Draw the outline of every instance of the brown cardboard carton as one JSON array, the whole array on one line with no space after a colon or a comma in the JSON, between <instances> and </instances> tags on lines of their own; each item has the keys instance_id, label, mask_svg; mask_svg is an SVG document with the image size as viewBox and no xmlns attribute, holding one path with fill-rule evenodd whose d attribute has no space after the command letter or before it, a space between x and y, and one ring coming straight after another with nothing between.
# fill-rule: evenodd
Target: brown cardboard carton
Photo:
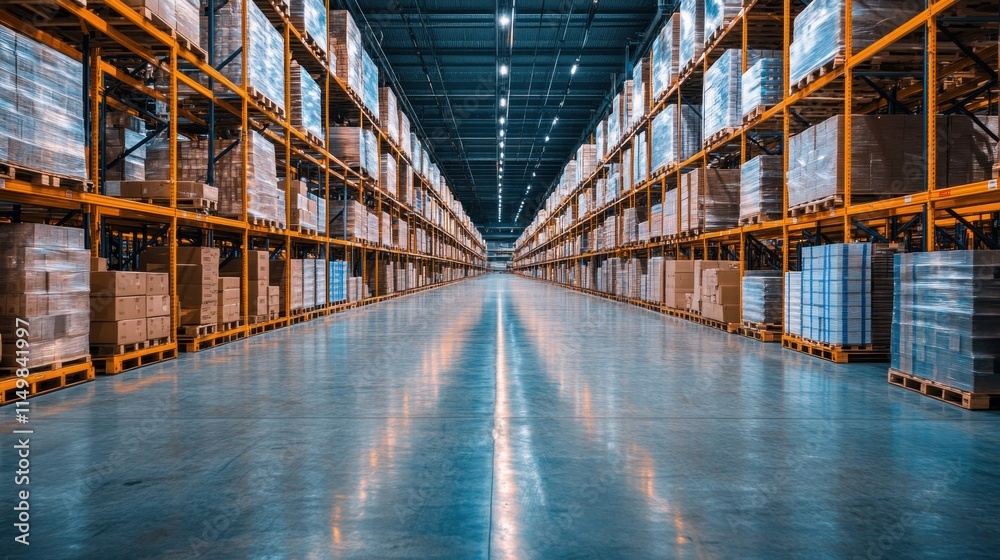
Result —
<instances>
[{"instance_id":1,"label":"brown cardboard carton","mask_svg":"<svg viewBox=\"0 0 1000 560\"><path fill-rule=\"evenodd\" d=\"M219 298L217 290L214 286L200 284L198 285L186 285L182 284L178 286L178 298L182 309L191 309L201 307L205 305L215 305Z\"/></svg>"},{"instance_id":2,"label":"brown cardboard carton","mask_svg":"<svg viewBox=\"0 0 1000 560\"><path fill-rule=\"evenodd\" d=\"M239 321L241 316L240 313L240 305L237 303L233 304L221 304L217 307L218 313L218 323L225 323Z\"/></svg>"},{"instance_id":3,"label":"brown cardboard carton","mask_svg":"<svg viewBox=\"0 0 1000 560\"><path fill-rule=\"evenodd\" d=\"M268 286L268 306L280 306L281 290L279 286Z\"/></svg>"},{"instance_id":4,"label":"brown cardboard carton","mask_svg":"<svg viewBox=\"0 0 1000 560\"><path fill-rule=\"evenodd\" d=\"M107 272L107 261L105 258L95 257L91 258L90 270L93 272Z\"/></svg>"},{"instance_id":5,"label":"brown cardboard carton","mask_svg":"<svg viewBox=\"0 0 1000 560\"><path fill-rule=\"evenodd\" d=\"M147 341L146 318L119 321L100 321L91 323L90 342L95 344L124 345Z\"/></svg>"},{"instance_id":6,"label":"brown cardboard carton","mask_svg":"<svg viewBox=\"0 0 1000 560\"><path fill-rule=\"evenodd\" d=\"M146 272L146 295L150 296L169 295L169 274L156 272Z\"/></svg>"},{"instance_id":7,"label":"brown cardboard carton","mask_svg":"<svg viewBox=\"0 0 1000 560\"><path fill-rule=\"evenodd\" d=\"M184 246L177 247L177 260L178 264L184 264L214 266L217 270L221 251L217 248ZM152 247L147 249L140 254L140 263L152 263L169 264L169 247Z\"/></svg>"},{"instance_id":8,"label":"brown cardboard carton","mask_svg":"<svg viewBox=\"0 0 1000 560\"><path fill-rule=\"evenodd\" d=\"M23 293L21 294L7 294L4 300L5 315L9 316L26 317L34 317L43 316L48 314L48 308L49 298L47 294L41 294Z\"/></svg>"},{"instance_id":9,"label":"brown cardboard carton","mask_svg":"<svg viewBox=\"0 0 1000 560\"><path fill-rule=\"evenodd\" d=\"M146 312L145 316L148 318L157 317L161 317L170 315L170 299L168 295L159 295L155 296L146 296Z\"/></svg>"},{"instance_id":10,"label":"brown cardboard carton","mask_svg":"<svg viewBox=\"0 0 1000 560\"><path fill-rule=\"evenodd\" d=\"M218 310L214 303L209 306L191 309L183 309L181 315L181 324L194 326L218 324Z\"/></svg>"},{"instance_id":11,"label":"brown cardboard carton","mask_svg":"<svg viewBox=\"0 0 1000 560\"><path fill-rule=\"evenodd\" d=\"M217 289L219 274L217 268L213 266L182 264L177 265L177 280L178 284L191 285L200 285L202 284L210 286L214 289Z\"/></svg>"},{"instance_id":12,"label":"brown cardboard carton","mask_svg":"<svg viewBox=\"0 0 1000 560\"><path fill-rule=\"evenodd\" d=\"M248 284L248 295L250 299L253 299L262 296L267 297L269 288L267 280L251 280Z\"/></svg>"},{"instance_id":13,"label":"brown cardboard carton","mask_svg":"<svg viewBox=\"0 0 1000 560\"><path fill-rule=\"evenodd\" d=\"M170 328L171 318L168 316L164 316L160 317L150 317L146 319L147 339L152 340L166 338L170 337Z\"/></svg>"},{"instance_id":14,"label":"brown cardboard carton","mask_svg":"<svg viewBox=\"0 0 1000 560\"><path fill-rule=\"evenodd\" d=\"M145 296L129 296L125 297L90 297L90 313L91 321L118 321L146 318L146 307Z\"/></svg>"},{"instance_id":15,"label":"brown cardboard carton","mask_svg":"<svg viewBox=\"0 0 1000 560\"><path fill-rule=\"evenodd\" d=\"M111 297L134 296L144 296L146 292L146 275L139 272L114 272L91 272L91 295L98 295Z\"/></svg>"},{"instance_id":16,"label":"brown cardboard carton","mask_svg":"<svg viewBox=\"0 0 1000 560\"><path fill-rule=\"evenodd\" d=\"M258 297L249 299L249 315L266 315L268 310L268 301L267 296L258 296Z\"/></svg>"},{"instance_id":17,"label":"brown cardboard carton","mask_svg":"<svg viewBox=\"0 0 1000 560\"><path fill-rule=\"evenodd\" d=\"M240 287L240 277L219 277L217 284L219 291L232 290L239 291Z\"/></svg>"}]
</instances>

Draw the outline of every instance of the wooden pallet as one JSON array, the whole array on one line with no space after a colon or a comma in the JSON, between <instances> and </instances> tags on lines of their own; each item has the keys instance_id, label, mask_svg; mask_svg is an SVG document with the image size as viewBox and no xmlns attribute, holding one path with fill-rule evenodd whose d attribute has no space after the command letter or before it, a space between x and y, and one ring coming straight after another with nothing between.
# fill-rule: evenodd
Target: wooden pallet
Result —
<instances>
[{"instance_id":1,"label":"wooden pallet","mask_svg":"<svg viewBox=\"0 0 1000 560\"><path fill-rule=\"evenodd\" d=\"M270 319L267 314L263 314L259 315L249 315L249 324L253 325L255 324L262 323Z\"/></svg>"},{"instance_id":2,"label":"wooden pallet","mask_svg":"<svg viewBox=\"0 0 1000 560\"><path fill-rule=\"evenodd\" d=\"M215 324L208 324L206 325L183 325L177 328L178 336L191 338L194 337L201 337L214 334L218 331L218 326Z\"/></svg>"},{"instance_id":3,"label":"wooden pallet","mask_svg":"<svg viewBox=\"0 0 1000 560\"><path fill-rule=\"evenodd\" d=\"M792 94L803 89L820 78L838 69L844 65L846 61L845 53L841 52L832 59L818 68L814 70L791 86Z\"/></svg>"},{"instance_id":4,"label":"wooden pallet","mask_svg":"<svg viewBox=\"0 0 1000 560\"><path fill-rule=\"evenodd\" d=\"M833 345L805 339L798 336L785 334L782 338L782 347L787 348L836 363L881 362L889 361L890 353L889 348L877 348L870 345Z\"/></svg>"},{"instance_id":5,"label":"wooden pallet","mask_svg":"<svg viewBox=\"0 0 1000 560\"><path fill-rule=\"evenodd\" d=\"M178 198L176 202L176 208L179 209L209 214L218 212L218 202L212 200L200 198L182 199ZM171 203L170 199L158 198L128 198L131 200L160 206L169 207Z\"/></svg>"},{"instance_id":6,"label":"wooden pallet","mask_svg":"<svg viewBox=\"0 0 1000 560\"><path fill-rule=\"evenodd\" d=\"M310 33L306 32L301 26L302 32L303 42L324 65L329 65L329 55L325 49L326 48L313 38Z\"/></svg>"},{"instance_id":7,"label":"wooden pallet","mask_svg":"<svg viewBox=\"0 0 1000 560\"><path fill-rule=\"evenodd\" d=\"M1000 408L1000 393L977 393L951 387L934 381L928 380L891 368L888 371L888 379L889 383L968 410L987 410Z\"/></svg>"},{"instance_id":8,"label":"wooden pallet","mask_svg":"<svg viewBox=\"0 0 1000 560\"><path fill-rule=\"evenodd\" d=\"M184 36L178 33L174 27L148 8L144 6L132 6L132 9L138 13L145 19L151 22L154 27L167 34L177 42L180 46L196 55L199 59L203 60L207 58L207 52L201 48L197 37L193 39ZM123 18L117 18L113 16L106 18L108 22L114 24L118 27L128 26L131 23Z\"/></svg>"},{"instance_id":9,"label":"wooden pallet","mask_svg":"<svg viewBox=\"0 0 1000 560\"><path fill-rule=\"evenodd\" d=\"M703 147L707 149L712 147L721 142L733 134L734 134L740 129L733 127L726 127L713 134L703 142Z\"/></svg>"},{"instance_id":10,"label":"wooden pallet","mask_svg":"<svg viewBox=\"0 0 1000 560\"><path fill-rule=\"evenodd\" d=\"M92 358L105 357L128 353L146 349L155 346L166 344L168 341L167 337L159 339L153 339L140 342L122 345L117 345L95 344L90 346L90 351Z\"/></svg>"},{"instance_id":11,"label":"wooden pallet","mask_svg":"<svg viewBox=\"0 0 1000 560\"><path fill-rule=\"evenodd\" d=\"M832 210L838 208L843 207L844 200L843 195L837 194L815 201L800 205L790 208L791 217L799 217Z\"/></svg>"},{"instance_id":12,"label":"wooden pallet","mask_svg":"<svg viewBox=\"0 0 1000 560\"><path fill-rule=\"evenodd\" d=\"M781 218L773 218L768 214L763 212L754 215L746 216L739 218L739 226L756 225L772 221L778 220Z\"/></svg>"},{"instance_id":13,"label":"wooden pallet","mask_svg":"<svg viewBox=\"0 0 1000 560\"><path fill-rule=\"evenodd\" d=\"M70 177L7 163L0 162L0 179L23 181L35 185L57 188L62 188L80 192L91 192L94 184L88 180Z\"/></svg>"},{"instance_id":14,"label":"wooden pallet","mask_svg":"<svg viewBox=\"0 0 1000 560\"><path fill-rule=\"evenodd\" d=\"M763 323L756 323L743 321L739 329L739 333L743 336L767 343L777 342L781 341L783 330L782 325L769 324Z\"/></svg>"},{"instance_id":15,"label":"wooden pallet","mask_svg":"<svg viewBox=\"0 0 1000 560\"><path fill-rule=\"evenodd\" d=\"M289 231L301 234L306 235L316 236L318 231L316 228L305 227L298 225L291 225L288 229Z\"/></svg>"},{"instance_id":16,"label":"wooden pallet","mask_svg":"<svg viewBox=\"0 0 1000 560\"><path fill-rule=\"evenodd\" d=\"M238 328L243 324L242 320L236 320L238 321L233 321L221 323L216 324L216 333L224 333L231 330Z\"/></svg>"},{"instance_id":17,"label":"wooden pallet","mask_svg":"<svg viewBox=\"0 0 1000 560\"><path fill-rule=\"evenodd\" d=\"M161 339L164 343L151 345L145 348L117 355L94 358L95 372L107 375L116 375L140 367L173 359L177 357L178 349L177 344Z\"/></svg>"},{"instance_id":18,"label":"wooden pallet","mask_svg":"<svg viewBox=\"0 0 1000 560\"><path fill-rule=\"evenodd\" d=\"M31 397L91 381L95 378L95 371L88 355L70 360L63 360L55 364L51 364L31 373L25 378L16 377L11 372L0 379L0 405L8 404L15 401L21 400L21 396L25 390L28 397ZM19 379L27 380L27 387L19 388Z\"/></svg>"},{"instance_id":19,"label":"wooden pallet","mask_svg":"<svg viewBox=\"0 0 1000 560\"><path fill-rule=\"evenodd\" d=\"M285 224L281 222L275 220L271 220L250 216L248 216L248 223L256 227L266 228L273 229L286 229Z\"/></svg>"},{"instance_id":20,"label":"wooden pallet","mask_svg":"<svg viewBox=\"0 0 1000 560\"><path fill-rule=\"evenodd\" d=\"M189 353L196 352L215 347L245 338L247 334L246 330L232 330L200 337L179 337L178 342L178 347L182 352Z\"/></svg>"},{"instance_id":21,"label":"wooden pallet","mask_svg":"<svg viewBox=\"0 0 1000 560\"><path fill-rule=\"evenodd\" d=\"M266 96L264 93L251 86L247 86L247 95L253 99L263 108L274 113L283 119L286 117L285 108L281 106L275 101Z\"/></svg>"},{"instance_id":22,"label":"wooden pallet","mask_svg":"<svg viewBox=\"0 0 1000 560\"><path fill-rule=\"evenodd\" d=\"M745 127L755 123L761 119L766 112L773 107L768 106L756 106L748 113L741 118Z\"/></svg>"},{"instance_id":23,"label":"wooden pallet","mask_svg":"<svg viewBox=\"0 0 1000 560\"><path fill-rule=\"evenodd\" d=\"M728 323L701 316L698 321L700 324L729 333L734 334L739 332L740 327L740 323Z\"/></svg>"},{"instance_id":24,"label":"wooden pallet","mask_svg":"<svg viewBox=\"0 0 1000 560\"><path fill-rule=\"evenodd\" d=\"M303 128L296 129L303 134L309 142L318 147L324 150L326 145L324 140L313 133Z\"/></svg>"}]
</instances>

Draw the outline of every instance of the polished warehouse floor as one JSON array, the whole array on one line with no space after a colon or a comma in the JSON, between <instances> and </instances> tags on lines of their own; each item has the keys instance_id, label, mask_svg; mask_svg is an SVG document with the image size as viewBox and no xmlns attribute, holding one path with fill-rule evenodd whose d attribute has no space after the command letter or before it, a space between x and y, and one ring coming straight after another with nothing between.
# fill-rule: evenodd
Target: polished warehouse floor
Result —
<instances>
[{"instance_id":1,"label":"polished warehouse floor","mask_svg":"<svg viewBox=\"0 0 1000 560\"><path fill-rule=\"evenodd\" d=\"M763 558L995 558L1000 546L1000 414L963 411L886 384L884 366L838 366L650 312L510 275L493 275L286 329L36 399L31 461L31 547L11 544L13 485L3 495L4 552L12 557L59 558ZM2 445L3 479L15 471L12 443ZM12 442L13 410L3 408L4 442Z\"/></svg>"}]
</instances>

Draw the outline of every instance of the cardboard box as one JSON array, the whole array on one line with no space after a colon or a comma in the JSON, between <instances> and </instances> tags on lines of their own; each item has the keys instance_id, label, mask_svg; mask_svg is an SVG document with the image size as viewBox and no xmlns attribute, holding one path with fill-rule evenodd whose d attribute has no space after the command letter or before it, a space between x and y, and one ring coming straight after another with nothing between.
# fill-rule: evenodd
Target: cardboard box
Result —
<instances>
[{"instance_id":1,"label":"cardboard box","mask_svg":"<svg viewBox=\"0 0 1000 560\"><path fill-rule=\"evenodd\" d=\"M248 295L251 300L261 296L268 297L268 280L251 280L248 284Z\"/></svg>"},{"instance_id":2,"label":"cardboard box","mask_svg":"<svg viewBox=\"0 0 1000 560\"><path fill-rule=\"evenodd\" d=\"M90 261L90 270L93 272L107 272L107 262L105 258L96 257L92 257Z\"/></svg>"},{"instance_id":3,"label":"cardboard box","mask_svg":"<svg viewBox=\"0 0 1000 560\"><path fill-rule=\"evenodd\" d=\"M214 306L219 301L219 295L215 286L205 285L183 285L178 285L178 298L182 309L192 309L208 305Z\"/></svg>"},{"instance_id":4,"label":"cardboard box","mask_svg":"<svg viewBox=\"0 0 1000 560\"><path fill-rule=\"evenodd\" d=\"M168 295L170 286L169 283L169 274L158 272L146 272L146 295L151 296Z\"/></svg>"},{"instance_id":5,"label":"cardboard box","mask_svg":"<svg viewBox=\"0 0 1000 560\"><path fill-rule=\"evenodd\" d=\"M191 309L184 309L181 313L181 324L184 325L196 326L218 324L218 310L214 303L209 306Z\"/></svg>"},{"instance_id":6,"label":"cardboard box","mask_svg":"<svg viewBox=\"0 0 1000 560\"><path fill-rule=\"evenodd\" d=\"M220 252L219 248L183 246L177 247L177 260L178 264L184 264L213 266L218 269L220 258ZM151 247L140 253L140 261L143 265L155 263L160 264L169 264L169 247Z\"/></svg>"},{"instance_id":7,"label":"cardboard box","mask_svg":"<svg viewBox=\"0 0 1000 560\"><path fill-rule=\"evenodd\" d=\"M240 320L241 316L239 303L233 304L221 304L217 307L218 313L218 323L226 323Z\"/></svg>"},{"instance_id":8,"label":"cardboard box","mask_svg":"<svg viewBox=\"0 0 1000 560\"><path fill-rule=\"evenodd\" d=\"M146 292L146 274L138 272L114 272L91 272L91 295L98 295L111 297L134 296L144 296Z\"/></svg>"},{"instance_id":9,"label":"cardboard box","mask_svg":"<svg viewBox=\"0 0 1000 560\"><path fill-rule=\"evenodd\" d=\"M177 283L187 285L207 285L212 287L212 289L217 289L219 278L219 272L215 266L207 265L201 265L179 264L177 267Z\"/></svg>"},{"instance_id":10,"label":"cardboard box","mask_svg":"<svg viewBox=\"0 0 1000 560\"><path fill-rule=\"evenodd\" d=\"M280 306L281 294L281 290L279 286L268 286L268 307L275 306L275 307Z\"/></svg>"},{"instance_id":11,"label":"cardboard box","mask_svg":"<svg viewBox=\"0 0 1000 560\"><path fill-rule=\"evenodd\" d=\"M280 315L281 311L279 305L275 304L268 306L268 315L269 319L277 319Z\"/></svg>"},{"instance_id":12,"label":"cardboard box","mask_svg":"<svg viewBox=\"0 0 1000 560\"><path fill-rule=\"evenodd\" d=\"M239 292L240 286L240 277L219 277L217 284L219 291L232 290Z\"/></svg>"},{"instance_id":13,"label":"cardboard box","mask_svg":"<svg viewBox=\"0 0 1000 560\"><path fill-rule=\"evenodd\" d=\"M269 280L270 272L271 268L269 264L269 255L267 251L257 251L255 250L246 252L248 277L251 281L258 280ZM221 270L220 276L233 277L241 277L243 268L243 258L235 258L225 264Z\"/></svg>"},{"instance_id":14,"label":"cardboard box","mask_svg":"<svg viewBox=\"0 0 1000 560\"><path fill-rule=\"evenodd\" d=\"M146 309L145 316L148 318L169 316L171 311L170 306L170 299L168 295L158 295L154 296L146 296Z\"/></svg>"},{"instance_id":15,"label":"cardboard box","mask_svg":"<svg viewBox=\"0 0 1000 560\"><path fill-rule=\"evenodd\" d=\"M146 318L146 307L145 296L128 296L126 297L90 297L90 317L92 322L105 321L120 321Z\"/></svg>"},{"instance_id":16,"label":"cardboard box","mask_svg":"<svg viewBox=\"0 0 1000 560\"><path fill-rule=\"evenodd\" d=\"M170 337L170 330L171 318L167 316L165 317L150 317L146 319L147 340L152 340L166 338Z\"/></svg>"},{"instance_id":17,"label":"cardboard box","mask_svg":"<svg viewBox=\"0 0 1000 560\"><path fill-rule=\"evenodd\" d=\"M258 296L258 297L249 299L249 315L266 315L268 311L268 300L267 296Z\"/></svg>"},{"instance_id":18,"label":"cardboard box","mask_svg":"<svg viewBox=\"0 0 1000 560\"><path fill-rule=\"evenodd\" d=\"M95 344L124 345L147 341L146 318L119 321L99 321L91 323L90 342Z\"/></svg>"},{"instance_id":19,"label":"cardboard box","mask_svg":"<svg viewBox=\"0 0 1000 560\"><path fill-rule=\"evenodd\" d=\"M4 315L18 317L34 317L43 316L48 314L48 305L49 299L48 294L41 294L23 293L21 294L7 294L3 299L4 303Z\"/></svg>"}]
</instances>

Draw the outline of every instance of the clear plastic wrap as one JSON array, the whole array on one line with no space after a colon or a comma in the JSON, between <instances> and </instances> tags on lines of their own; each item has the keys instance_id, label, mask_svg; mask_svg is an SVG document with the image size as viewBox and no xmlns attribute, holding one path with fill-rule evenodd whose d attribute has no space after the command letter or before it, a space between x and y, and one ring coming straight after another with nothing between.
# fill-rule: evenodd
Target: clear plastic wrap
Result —
<instances>
[{"instance_id":1,"label":"clear plastic wrap","mask_svg":"<svg viewBox=\"0 0 1000 560\"><path fill-rule=\"evenodd\" d=\"M790 272L786 274L784 290L784 332L797 336L802 336L802 272Z\"/></svg>"},{"instance_id":2,"label":"clear plastic wrap","mask_svg":"<svg viewBox=\"0 0 1000 560\"><path fill-rule=\"evenodd\" d=\"M124 112L109 111L106 119L105 136L105 149L108 167L105 179L109 181L145 181L145 170L146 146L144 145L136 149L118 163L111 165L112 161L129 149L140 144L146 137L145 122ZM105 194L114 195L106 190Z\"/></svg>"},{"instance_id":3,"label":"clear plastic wrap","mask_svg":"<svg viewBox=\"0 0 1000 560\"><path fill-rule=\"evenodd\" d=\"M662 212L663 220L662 230L664 236L670 236L677 235L678 231L678 217L677 213L678 195L679 189L675 188L664 193L663 198Z\"/></svg>"},{"instance_id":4,"label":"clear plastic wrap","mask_svg":"<svg viewBox=\"0 0 1000 560\"><path fill-rule=\"evenodd\" d=\"M782 323L783 305L783 290L782 273L778 271L746 271L742 280L742 320L746 322L776 325Z\"/></svg>"},{"instance_id":5,"label":"clear plastic wrap","mask_svg":"<svg viewBox=\"0 0 1000 560\"><path fill-rule=\"evenodd\" d=\"M608 134L608 124L607 119L603 119L598 122L594 135L596 147L596 162L602 162L609 151L607 142Z\"/></svg>"},{"instance_id":6,"label":"clear plastic wrap","mask_svg":"<svg viewBox=\"0 0 1000 560\"><path fill-rule=\"evenodd\" d=\"M0 160L15 166L81 179L86 178L83 114L80 86L82 79L82 65L69 57L0 25Z\"/></svg>"},{"instance_id":7,"label":"clear plastic wrap","mask_svg":"<svg viewBox=\"0 0 1000 560\"><path fill-rule=\"evenodd\" d=\"M284 44L282 36L269 21L257 5L252 2L248 2L248 30L249 46L242 45L242 4L238 2L231 2L219 9L215 16L215 57L217 61L224 61L241 47L247 47L248 59L247 80L244 84L242 73L243 69L239 57L222 69L222 74L235 84L244 86L249 90L253 90L283 110L286 109L284 101L284 85L286 78L284 71ZM201 47L208 49L207 24L207 16L202 15L201 36ZM216 91L224 92L225 88L220 84L216 84Z\"/></svg>"},{"instance_id":8,"label":"clear plastic wrap","mask_svg":"<svg viewBox=\"0 0 1000 560\"><path fill-rule=\"evenodd\" d=\"M679 10L680 20L679 69L683 69L688 64L695 61L700 57L704 50L705 34L704 15L704 2L699 0L681 0Z\"/></svg>"},{"instance_id":9,"label":"clear plastic wrap","mask_svg":"<svg viewBox=\"0 0 1000 560\"><path fill-rule=\"evenodd\" d=\"M796 84L811 73L839 57L844 57L846 45L844 29L845 21L845 8L843 0L814 0L794 20L793 42L790 46L790 63L791 83ZM924 9L924 3L896 0L852 0L852 46L855 53L867 47L904 23Z\"/></svg>"},{"instance_id":10,"label":"clear plastic wrap","mask_svg":"<svg viewBox=\"0 0 1000 560\"><path fill-rule=\"evenodd\" d=\"M766 109L780 103L783 98L783 63L780 57L765 57L754 62L742 76L741 83L740 113L742 118L752 112Z\"/></svg>"},{"instance_id":11,"label":"clear plastic wrap","mask_svg":"<svg viewBox=\"0 0 1000 560\"><path fill-rule=\"evenodd\" d=\"M400 124L399 120L401 115L397 108L397 100L395 95L390 88L378 88L379 106L379 111L382 127L389 139L396 145L400 145ZM408 140L408 133L406 137Z\"/></svg>"},{"instance_id":12,"label":"clear plastic wrap","mask_svg":"<svg viewBox=\"0 0 1000 560\"><path fill-rule=\"evenodd\" d=\"M654 40L651 47L652 53L651 64L652 96L654 101L659 99L670 87L677 80L679 72L678 68L680 35L680 18L679 14L674 14L661 29Z\"/></svg>"},{"instance_id":13,"label":"clear plastic wrap","mask_svg":"<svg viewBox=\"0 0 1000 560\"><path fill-rule=\"evenodd\" d=\"M1000 392L1000 271L1000 251L943 251L896 255L895 296L892 330L892 368L962 390L977 392Z\"/></svg>"},{"instance_id":14,"label":"clear plastic wrap","mask_svg":"<svg viewBox=\"0 0 1000 560\"><path fill-rule=\"evenodd\" d=\"M742 49L729 49L705 72L703 89L704 93L704 128L703 137L708 138L719 131L738 128L742 125L741 99ZM747 51L747 64L753 64L763 57L781 56L779 51Z\"/></svg>"},{"instance_id":15,"label":"clear plastic wrap","mask_svg":"<svg viewBox=\"0 0 1000 560\"><path fill-rule=\"evenodd\" d=\"M315 273L314 274L315 289L314 300L316 306L325 306L328 302L329 287L328 284L328 268L326 259L313 259Z\"/></svg>"},{"instance_id":16,"label":"clear plastic wrap","mask_svg":"<svg viewBox=\"0 0 1000 560\"><path fill-rule=\"evenodd\" d=\"M720 31L736 18L742 9L743 5L743 0L705 0L704 5L704 38L707 43L716 31Z\"/></svg>"},{"instance_id":17,"label":"clear plastic wrap","mask_svg":"<svg viewBox=\"0 0 1000 560\"><path fill-rule=\"evenodd\" d=\"M292 60L290 78L292 107L291 114L291 122L292 126L312 134L319 139L324 139L323 129L322 108L323 100L321 88L311 76L296 62Z\"/></svg>"},{"instance_id":18,"label":"clear plastic wrap","mask_svg":"<svg viewBox=\"0 0 1000 560\"><path fill-rule=\"evenodd\" d=\"M340 157L342 161L352 168L359 168L365 171L372 177L377 177L379 173L378 151L377 140L372 131L358 127L330 127L328 141L328 147L330 151Z\"/></svg>"},{"instance_id":19,"label":"clear plastic wrap","mask_svg":"<svg viewBox=\"0 0 1000 560\"><path fill-rule=\"evenodd\" d=\"M336 60L336 75L352 90L361 96L364 88L361 33L350 13L345 10L330 10L329 17L330 47Z\"/></svg>"},{"instance_id":20,"label":"clear plastic wrap","mask_svg":"<svg viewBox=\"0 0 1000 560\"><path fill-rule=\"evenodd\" d=\"M680 187L682 204L681 226L682 232L691 230L714 231L736 227L738 223L739 213L740 169L699 168L682 175Z\"/></svg>"},{"instance_id":21,"label":"clear plastic wrap","mask_svg":"<svg viewBox=\"0 0 1000 560\"><path fill-rule=\"evenodd\" d=\"M323 52L327 52L328 42L327 19L327 10L324 0L289 0L290 22L315 43Z\"/></svg>"},{"instance_id":22,"label":"clear plastic wrap","mask_svg":"<svg viewBox=\"0 0 1000 560\"><path fill-rule=\"evenodd\" d=\"M741 167L740 194L740 221L755 219L759 221L776 220L782 217L784 200L782 174L783 161L782 156L772 155L762 155L749 160Z\"/></svg>"},{"instance_id":23,"label":"clear plastic wrap","mask_svg":"<svg viewBox=\"0 0 1000 560\"><path fill-rule=\"evenodd\" d=\"M379 96L378 86L379 78L379 70L377 65L364 49L361 50L362 62L362 88L361 95L363 104L373 113L376 119L380 119Z\"/></svg>"},{"instance_id":24,"label":"clear plastic wrap","mask_svg":"<svg viewBox=\"0 0 1000 560\"><path fill-rule=\"evenodd\" d=\"M83 230L40 224L0 224L0 286L6 295L0 298L0 338L3 344L1 367L18 367L16 361L17 319L26 320L30 350L30 368L76 359L89 354L90 288L90 251L83 249Z\"/></svg>"},{"instance_id":25,"label":"clear plastic wrap","mask_svg":"<svg viewBox=\"0 0 1000 560\"><path fill-rule=\"evenodd\" d=\"M412 160L412 148L410 140L411 133L410 130L410 122L404 111L398 111L398 142L404 154Z\"/></svg>"},{"instance_id":26,"label":"clear plastic wrap","mask_svg":"<svg viewBox=\"0 0 1000 560\"><path fill-rule=\"evenodd\" d=\"M578 186L591 176L595 172L597 163L597 148L595 144L583 144L577 149L576 158L577 163L575 177L575 182Z\"/></svg>"},{"instance_id":27,"label":"clear plastic wrap","mask_svg":"<svg viewBox=\"0 0 1000 560\"><path fill-rule=\"evenodd\" d=\"M633 155L634 153L633 164L633 179L636 184L640 184L648 178L649 174L649 169L647 151L647 147L646 131L641 131L635 135Z\"/></svg>"},{"instance_id":28,"label":"clear plastic wrap","mask_svg":"<svg viewBox=\"0 0 1000 560\"><path fill-rule=\"evenodd\" d=\"M302 264L302 307L307 309L316 306L316 286L315 265L313 259L303 259Z\"/></svg>"},{"instance_id":29,"label":"clear plastic wrap","mask_svg":"<svg viewBox=\"0 0 1000 560\"><path fill-rule=\"evenodd\" d=\"M677 105L669 104L658 114L654 117L651 126L651 139L652 143L650 168L654 173L676 161L676 121Z\"/></svg>"},{"instance_id":30,"label":"clear plastic wrap","mask_svg":"<svg viewBox=\"0 0 1000 560\"><path fill-rule=\"evenodd\" d=\"M629 113L629 126L634 125L644 116L647 110L648 101L647 91L649 87L650 73L650 59L647 57L640 59L633 69L631 83L632 83Z\"/></svg>"},{"instance_id":31,"label":"clear plastic wrap","mask_svg":"<svg viewBox=\"0 0 1000 560\"><path fill-rule=\"evenodd\" d=\"M381 166L380 181L382 189L394 197L396 197L397 185L397 165L395 156L388 154L381 155Z\"/></svg>"}]
</instances>

